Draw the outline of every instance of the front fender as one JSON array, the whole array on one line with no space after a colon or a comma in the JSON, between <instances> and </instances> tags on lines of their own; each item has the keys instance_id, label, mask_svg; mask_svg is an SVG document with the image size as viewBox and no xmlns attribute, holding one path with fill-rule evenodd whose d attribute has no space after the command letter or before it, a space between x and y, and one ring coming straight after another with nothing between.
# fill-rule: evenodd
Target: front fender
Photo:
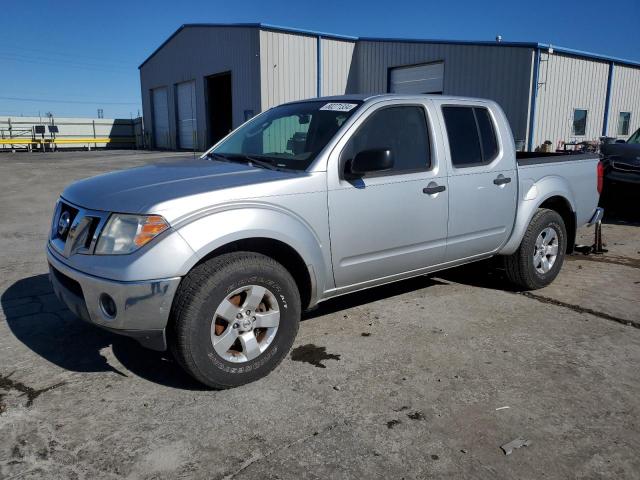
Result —
<instances>
[{"instance_id":1,"label":"front fender","mask_svg":"<svg viewBox=\"0 0 640 480\"><path fill-rule=\"evenodd\" d=\"M554 175L545 177L536 182L530 179L521 179L520 186L518 208L513 230L511 236L507 242L498 253L501 255L509 255L513 253L517 250L532 219L537 209L548 199L554 197L561 197L567 200L574 214L576 209L574 196L570 186L566 179Z\"/></svg>"},{"instance_id":2,"label":"front fender","mask_svg":"<svg viewBox=\"0 0 640 480\"><path fill-rule=\"evenodd\" d=\"M267 238L277 240L286 244L295 250L302 258L309 269L315 291L320 294L330 287L330 271L325 255L325 247L320 236L313 227L298 215L283 207L268 204L250 203L240 203L217 208L186 224L176 226L177 230L196 255L187 269L188 270L213 251L235 241L254 238Z\"/></svg>"}]
</instances>

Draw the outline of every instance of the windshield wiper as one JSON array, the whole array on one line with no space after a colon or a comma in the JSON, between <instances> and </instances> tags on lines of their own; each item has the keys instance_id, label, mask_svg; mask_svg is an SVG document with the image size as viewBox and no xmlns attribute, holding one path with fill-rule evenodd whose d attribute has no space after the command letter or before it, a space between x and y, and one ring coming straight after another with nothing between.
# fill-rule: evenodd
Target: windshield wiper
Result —
<instances>
[{"instance_id":1,"label":"windshield wiper","mask_svg":"<svg viewBox=\"0 0 640 480\"><path fill-rule=\"evenodd\" d=\"M250 163L269 169L274 170L278 170L278 167L273 159L267 158L262 159L251 155L244 155L243 153L242 157L246 158Z\"/></svg>"},{"instance_id":2,"label":"windshield wiper","mask_svg":"<svg viewBox=\"0 0 640 480\"><path fill-rule=\"evenodd\" d=\"M225 155L213 152L210 152L205 155L209 158L221 160L226 161L230 161L231 159Z\"/></svg>"},{"instance_id":3,"label":"windshield wiper","mask_svg":"<svg viewBox=\"0 0 640 480\"><path fill-rule=\"evenodd\" d=\"M214 152L207 153L207 157L211 158L225 161L246 163L252 166L256 166L267 169L274 170L278 170L278 168L274 160L267 158L263 159L247 154L222 154Z\"/></svg>"}]
</instances>

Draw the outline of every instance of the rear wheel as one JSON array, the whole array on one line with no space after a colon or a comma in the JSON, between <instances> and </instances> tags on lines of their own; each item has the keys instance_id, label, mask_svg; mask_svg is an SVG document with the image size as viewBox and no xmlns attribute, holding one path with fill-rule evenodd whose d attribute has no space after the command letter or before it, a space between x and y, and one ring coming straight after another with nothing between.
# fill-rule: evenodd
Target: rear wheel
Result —
<instances>
[{"instance_id":1,"label":"rear wheel","mask_svg":"<svg viewBox=\"0 0 640 480\"><path fill-rule=\"evenodd\" d=\"M518 249L515 253L505 258L505 266L508 279L513 283L528 290L538 289L549 285L557 276L563 263L567 245L566 227L562 218L557 212L547 209L539 209L533 217Z\"/></svg>"},{"instance_id":2,"label":"rear wheel","mask_svg":"<svg viewBox=\"0 0 640 480\"><path fill-rule=\"evenodd\" d=\"M301 310L299 293L293 278L283 266L267 256L249 252L235 252L214 258L194 268L184 279L177 294L172 315L171 347L175 357L187 372L199 381L211 387L220 389L238 386L258 379L266 375L280 363L290 349L297 333Z\"/></svg>"}]
</instances>

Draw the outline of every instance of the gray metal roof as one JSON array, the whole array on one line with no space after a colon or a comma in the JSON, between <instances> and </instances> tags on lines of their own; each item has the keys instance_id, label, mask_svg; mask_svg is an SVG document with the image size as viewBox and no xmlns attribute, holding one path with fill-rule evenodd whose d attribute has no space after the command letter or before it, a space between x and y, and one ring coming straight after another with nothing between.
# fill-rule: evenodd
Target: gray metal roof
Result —
<instances>
[{"instance_id":1,"label":"gray metal roof","mask_svg":"<svg viewBox=\"0 0 640 480\"><path fill-rule=\"evenodd\" d=\"M196 23L192 24L183 24L140 64L139 69L143 66L160 50L182 30L189 27L195 27L256 28L264 30L276 31L334 39L352 41L417 43L467 45L513 47L520 47L545 50L552 48L556 52L583 58L612 62L618 64L640 67L640 61L632 60L606 55L537 42L481 41L434 39L391 38L377 37L361 37L336 34L318 31L294 28L262 23Z\"/></svg>"}]
</instances>

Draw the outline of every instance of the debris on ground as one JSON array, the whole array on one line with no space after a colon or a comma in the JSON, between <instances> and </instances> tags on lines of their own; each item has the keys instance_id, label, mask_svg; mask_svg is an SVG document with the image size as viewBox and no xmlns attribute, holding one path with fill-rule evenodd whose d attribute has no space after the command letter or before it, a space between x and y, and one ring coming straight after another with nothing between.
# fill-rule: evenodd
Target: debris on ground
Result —
<instances>
[{"instance_id":1,"label":"debris on ground","mask_svg":"<svg viewBox=\"0 0 640 480\"><path fill-rule=\"evenodd\" d=\"M407 417L413 420L425 420L425 418L424 414L420 411L415 411L415 412L407 414Z\"/></svg>"},{"instance_id":2,"label":"debris on ground","mask_svg":"<svg viewBox=\"0 0 640 480\"><path fill-rule=\"evenodd\" d=\"M396 426L401 423L399 420L395 420L395 419L387 422L387 428L391 429L395 427Z\"/></svg>"},{"instance_id":3,"label":"debris on ground","mask_svg":"<svg viewBox=\"0 0 640 480\"><path fill-rule=\"evenodd\" d=\"M504 407L499 407L495 409L497 411L511 408L508 406L502 406Z\"/></svg>"},{"instance_id":4,"label":"debris on ground","mask_svg":"<svg viewBox=\"0 0 640 480\"><path fill-rule=\"evenodd\" d=\"M532 443L530 440L525 440L521 438L518 438L499 447L504 451L505 455L510 455L513 451L515 449L528 446Z\"/></svg>"}]
</instances>

